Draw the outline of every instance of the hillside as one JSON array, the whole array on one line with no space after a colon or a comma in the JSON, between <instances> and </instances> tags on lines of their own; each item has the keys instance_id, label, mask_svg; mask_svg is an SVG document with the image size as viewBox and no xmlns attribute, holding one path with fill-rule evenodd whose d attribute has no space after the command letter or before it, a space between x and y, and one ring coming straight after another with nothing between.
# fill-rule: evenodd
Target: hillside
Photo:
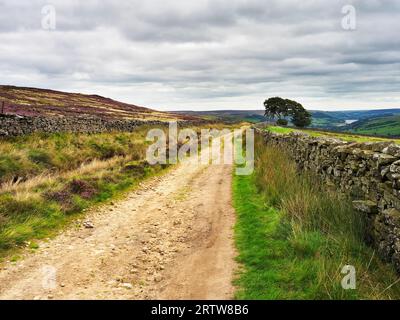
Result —
<instances>
[{"instance_id":1,"label":"hillside","mask_svg":"<svg viewBox=\"0 0 400 320\"><path fill-rule=\"evenodd\" d=\"M312 114L312 123L310 127L338 131L349 131L362 134L390 136L400 136L400 109L378 109L376 110L361 110L339 111L332 111L310 110ZM201 117L207 119L217 120L231 122L240 122L245 121L254 123L263 122L267 120L264 116L264 110L213 110L209 111L178 111L174 112L182 115L195 116Z\"/></svg>"},{"instance_id":2,"label":"hillside","mask_svg":"<svg viewBox=\"0 0 400 320\"><path fill-rule=\"evenodd\" d=\"M355 123L348 126L348 130L352 132L357 133L372 135L392 136L396 136L396 137L400 136L400 115L395 115L391 116L374 118L369 118L355 122Z\"/></svg>"},{"instance_id":3,"label":"hillside","mask_svg":"<svg viewBox=\"0 0 400 320\"><path fill-rule=\"evenodd\" d=\"M379 109L375 110L362 110L340 111L326 111L312 110L313 120L311 127L340 130L341 131L345 131L352 128L358 124L362 122L384 117L400 116L400 109ZM364 132L369 134L373 134L373 132ZM364 133L360 131L359 133Z\"/></svg>"},{"instance_id":4,"label":"hillside","mask_svg":"<svg viewBox=\"0 0 400 320\"><path fill-rule=\"evenodd\" d=\"M311 126L314 127L337 127L343 124L344 123L344 119L337 117L333 112L317 111L311 111L312 115L312 122Z\"/></svg>"},{"instance_id":5,"label":"hillside","mask_svg":"<svg viewBox=\"0 0 400 320\"><path fill-rule=\"evenodd\" d=\"M193 119L193 117L157 111L147 108L120 102L97 95L90 95L75 93L69 93L51 90L10 86L0 86L0 108L2 101L5 101L4 113L9 114L16 114L24 116L61 116L65 117L72 116L94 116L107 119L129 119L156 120Z\"/></svg>"},{"instance_id":6,"label":"hillside","mask_svg":"<svg viewBox=\"0 0 400 320\"><path fill-rule=\"evenodd\" d=\"M174 111L174 113L185 115L196 116L211 120L218 120L228 122L243 122L243 121L255 123L265 121L266 119L264 116L264 110L212 110L210 111Z\"/></svg>"}]
</instances>

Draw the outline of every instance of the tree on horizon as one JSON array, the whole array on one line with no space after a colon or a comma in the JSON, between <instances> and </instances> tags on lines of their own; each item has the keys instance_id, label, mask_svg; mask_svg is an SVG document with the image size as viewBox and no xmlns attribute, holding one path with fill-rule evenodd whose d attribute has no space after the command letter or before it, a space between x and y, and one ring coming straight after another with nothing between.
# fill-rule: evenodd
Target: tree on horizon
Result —
<instances>
[{"instance_id":1,"label":"tree on horizon","mask_svg":"<svg viewBox=\"0 0 400 320\"><path fill-rule=\"evenodd\" d=\"M265 117L272 119L278 118L276 123L286 125L287 123L286 118L290 116L291 122L297 127L305 127L310 125L312 116L301 104L296 101L288 99L284 99L280 97L273 97L264 101L265 113Z\"/></svg>"}]
</instances>

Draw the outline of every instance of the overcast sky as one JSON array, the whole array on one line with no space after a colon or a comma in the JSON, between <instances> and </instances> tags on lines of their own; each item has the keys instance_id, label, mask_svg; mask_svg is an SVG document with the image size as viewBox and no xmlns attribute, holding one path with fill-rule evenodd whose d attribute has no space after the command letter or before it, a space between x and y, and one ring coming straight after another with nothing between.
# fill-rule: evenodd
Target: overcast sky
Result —
<instances>
[{"instance_id":1,"label":"overcast sky","mask_svg":"<svg viewBox=\"0 0 400 320\"><path fill-rule=\"evenodd\" d=\"M264 99L271 96L280 96L297 100L307 108L328 110L400 107L400 0L335 0L329 1L297 0L179 0L140 1L90 0L55 0L51 1L29 0L0 0L0 83L103 95L119 100L162 110L261 109ZM43 6L50 3L55 7L55 30L48 30L53 17ZM356 11L356 30L345 30L354 26L351 11L341 12L344 5L352 5Z\"/></svg>"}]
</instances>

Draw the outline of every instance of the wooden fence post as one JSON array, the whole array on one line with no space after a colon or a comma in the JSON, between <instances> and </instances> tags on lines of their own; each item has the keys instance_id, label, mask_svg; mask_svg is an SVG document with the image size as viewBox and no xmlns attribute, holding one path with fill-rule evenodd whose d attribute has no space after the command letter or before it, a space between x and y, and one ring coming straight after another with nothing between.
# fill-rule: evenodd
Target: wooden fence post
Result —
<instances>
[{"instance_id":1,"label":"wooden fence post","mask_svg":"<svg viewBox=\"0 0 400 320\"><path fill-rule=\"evenodd\" d=\"M4 114L5 101L2 101L1 114Z\"/></svg>"}]
</instances>

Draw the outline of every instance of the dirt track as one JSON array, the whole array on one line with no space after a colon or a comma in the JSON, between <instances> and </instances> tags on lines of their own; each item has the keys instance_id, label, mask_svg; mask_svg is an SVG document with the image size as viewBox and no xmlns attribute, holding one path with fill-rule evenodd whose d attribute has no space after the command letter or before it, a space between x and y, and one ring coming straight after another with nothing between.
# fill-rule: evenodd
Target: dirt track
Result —
<instances>
[{"instance_id":1,"label":"dirt track","mask_svg":"<svg viewBox=\"0 0 400 320\"><path fill-rule=\"evenodd\" d=\"M235 252L232 239L234 219L234 212L231 206L231 183L232 165L217 165L199 166L188 159L163 177L154 179L143 184L140 189L127 195L126 199L88 212L84 220L69 228L51 240L40 243L39 249L34 253L25 253L17 263L8 262L0 272L0 299L229 299L233 297L232 279L235 267L234 260ZM90 221L95 228L90 229L83 226L83 221Z\"/></svg>"}]
</instances>

